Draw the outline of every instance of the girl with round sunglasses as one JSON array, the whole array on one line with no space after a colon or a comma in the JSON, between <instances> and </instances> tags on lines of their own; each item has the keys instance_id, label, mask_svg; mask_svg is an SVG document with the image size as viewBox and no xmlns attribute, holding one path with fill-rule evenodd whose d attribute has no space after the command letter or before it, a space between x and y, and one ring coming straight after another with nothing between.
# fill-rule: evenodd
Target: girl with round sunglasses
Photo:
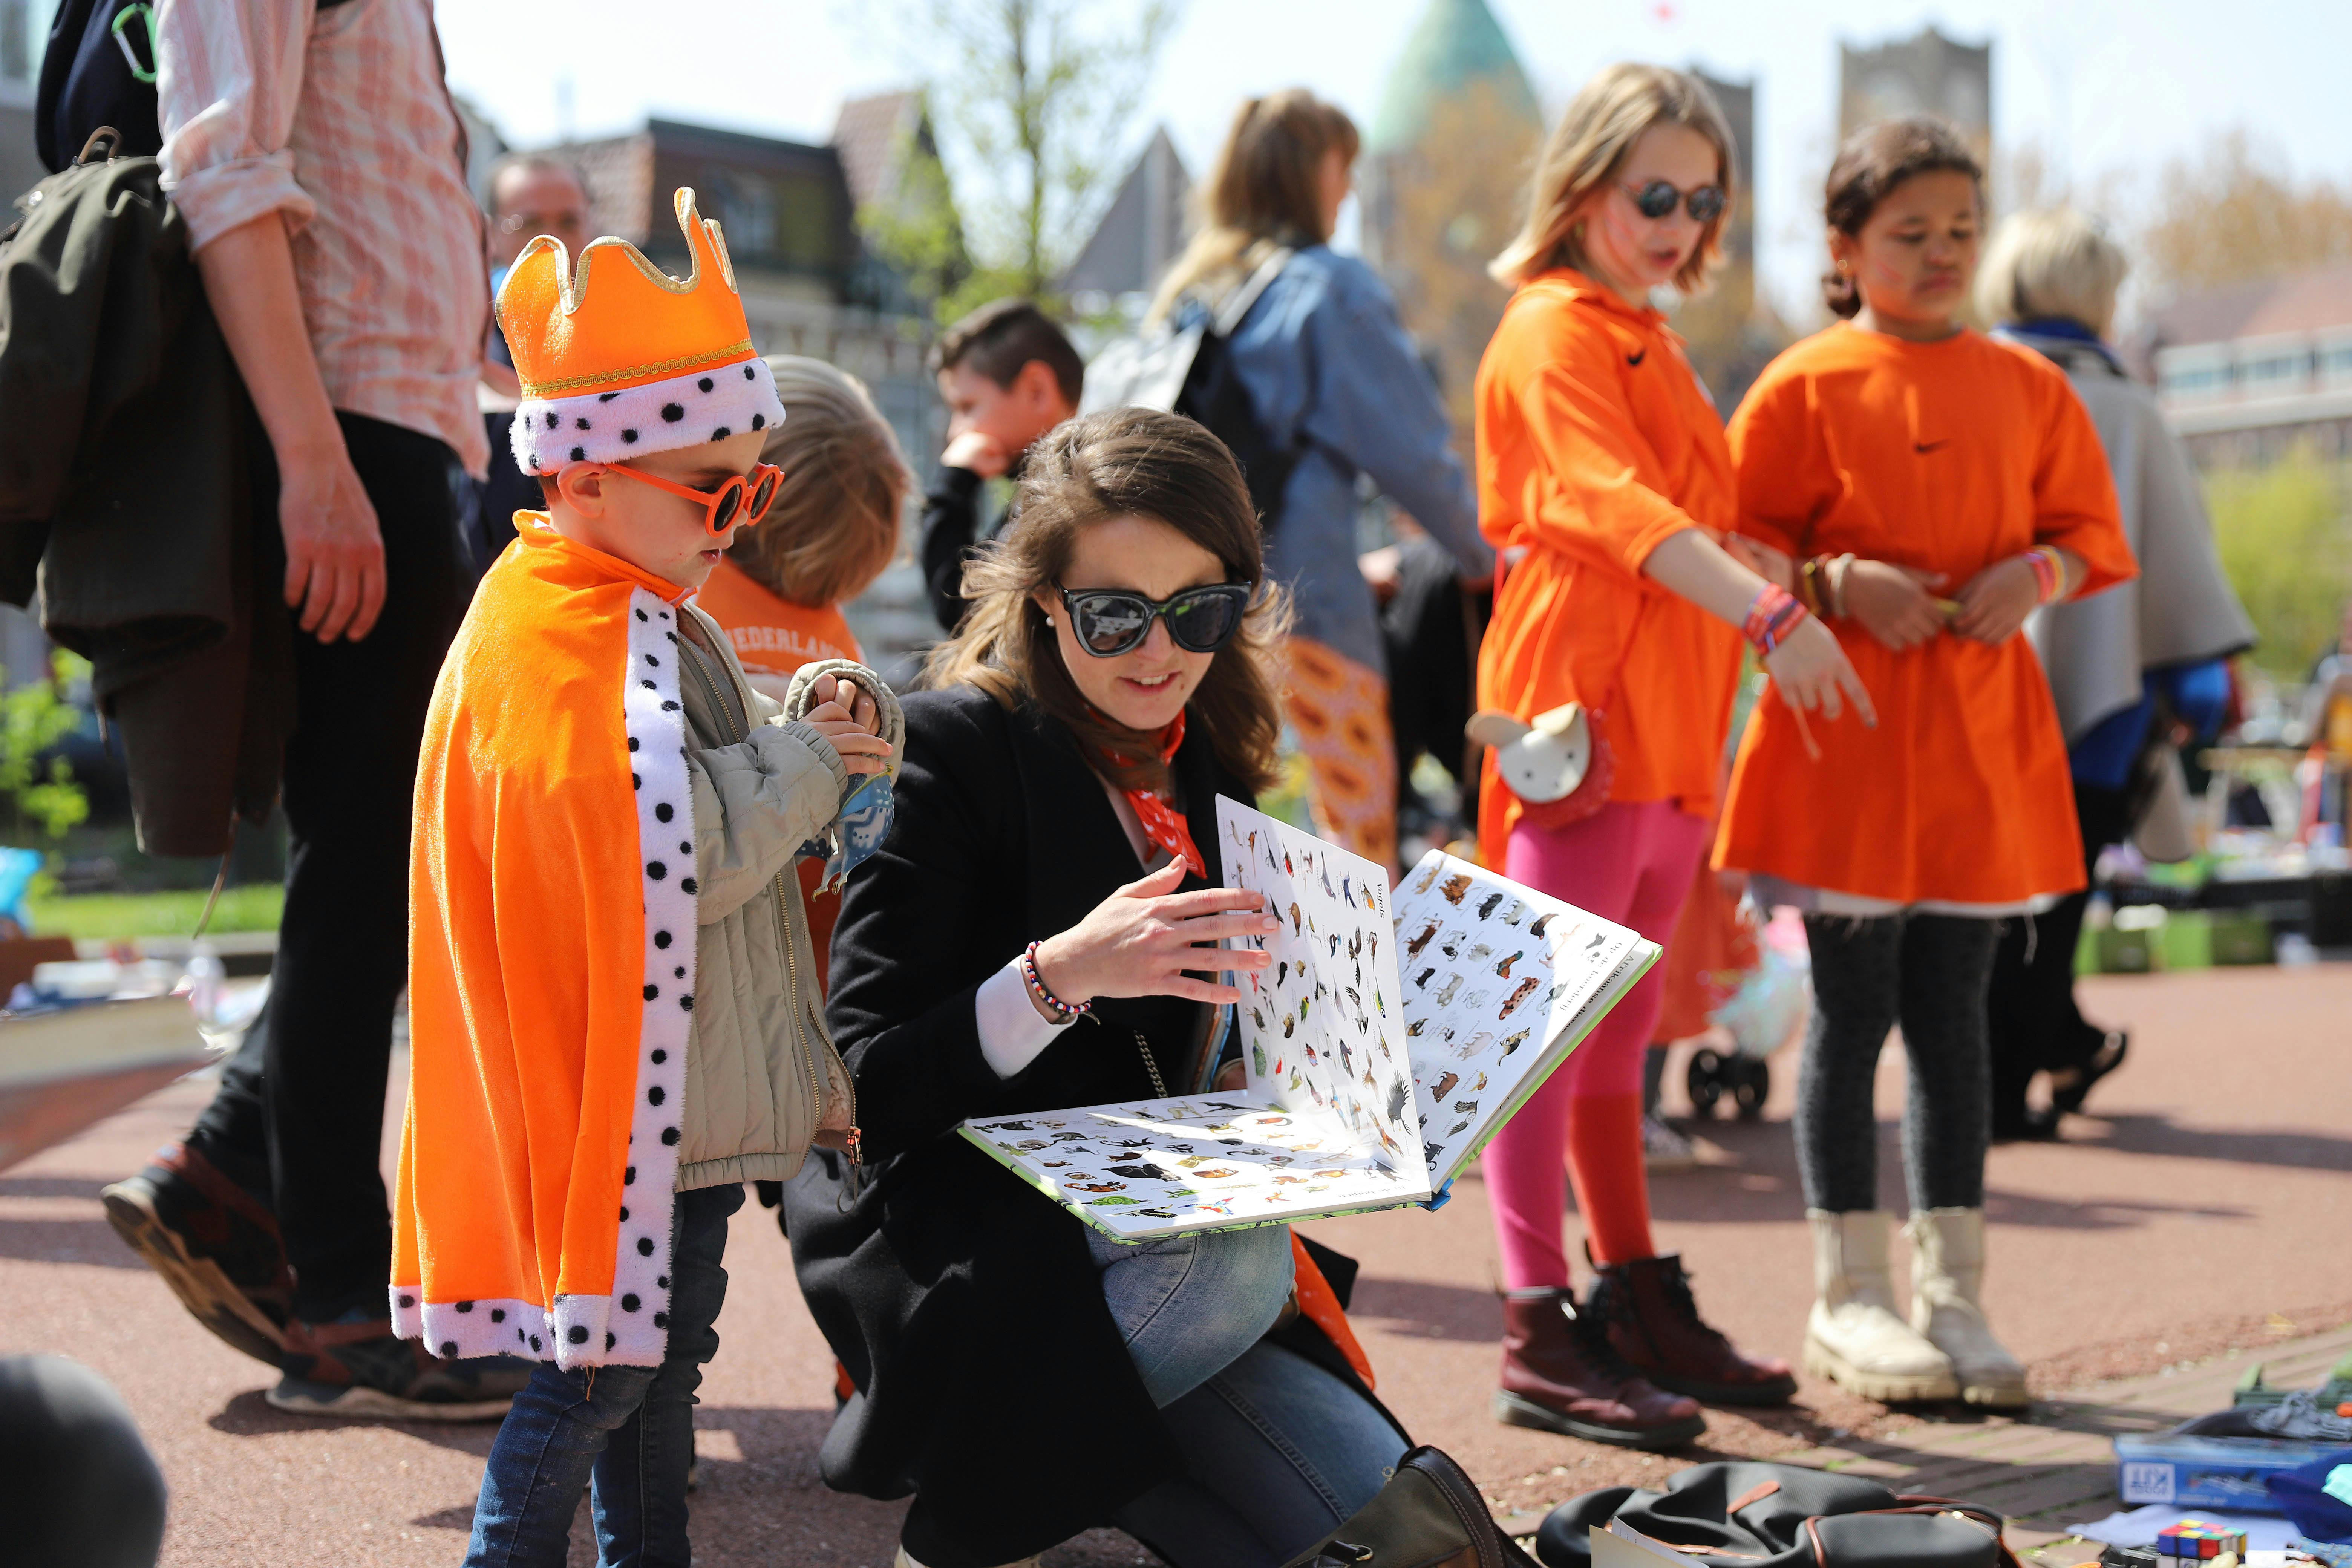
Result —
<instances>
[{"instance_id":1,"label":"girl with round sunglasses","mask_svg":"<svg viewBox=\"0 0 2352 1568\"><path fill-rule=\"evenodd\" d=\"M908 731L892 835L849 884L834 944L829 1018L857 1089L866 1178L821 1152L785 1193L786 1221L803 1293L857 1388L827 1441L827 1482L879 1497L916 1496L902 1525L900 1563L950 1568L1016 1563L1108 1519L1180 1568L1286 1561L1370 1500L1409 1445L1370 1392L1360 1346L1314 1279L1320 1268L1283 1226L1122 1246L1094 1232L954 1133L960 1121L1198 1092L1215 1082L1229 972L1265 968L1267 954L1194 949L1274 926L1258 895L1223 888L1215 797L1249 801L1276 780L1282 596L1267 585L1256 517L1225 447L1190 419L1128 407L1066 422L1031 449L1008 527L964 569L968 614L906 702ZM1071 1436L1048 1462L1003 1437L1004 1411Z\"/></svg>"},{"instance_id":2,"label":"girl with round sunglasses","mask_svg":"<svg viewBox=\"0 0 2352 1568\"><path fill-rule=\"evenodd\" d=\"M1596 764L1570 798L1529 805L1510 793L1489 761L1481 796L1480 845L1487 865L1664 943L1707 842L1745 631L1785 701L1828 721L1869 722L1869 701L1834 638L1759 572L1771 563L1733 535L1737 491L1720 417L1650 297L1655 289L1696 287L1717 257L1733 176L1731 133L1705 86L1681 72L1627 63L1601 71L1572 101L1541 154L1525 227L1491 269L1517 290L1482 362L1475 387L1482 529L1507 563L1480 659L1479 704L1527 720L1574 701L1592 715ZM1663 1447L1690 1440L1706 1426L1696 1401L1780 1404L1795 1388L1786 1363L1745 1357L1699 1316L1678 1258L1658 1255L1651 1231L1642 1129L1643 1056L1663 1000L1655 973L1623 1000L1487 1148L1484 1168L1507 1289L1503 1369L1493 1407L1498 1420L1624 1446ZM1560 1223L1560 1172L1567 1163L1598 1279L1579 1308Z\"/></svg>"}]
</instances>

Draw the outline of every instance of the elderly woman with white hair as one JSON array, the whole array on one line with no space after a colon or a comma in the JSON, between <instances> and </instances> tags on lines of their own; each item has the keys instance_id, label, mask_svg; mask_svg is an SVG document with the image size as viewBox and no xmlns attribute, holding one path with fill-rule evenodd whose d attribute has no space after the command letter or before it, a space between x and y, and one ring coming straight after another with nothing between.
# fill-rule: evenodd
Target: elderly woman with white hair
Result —
<instances>
[{"instance_id":1,"label":"elderly woman with white hair","mask_svg":"<svg viewBox=\"0 0 2352 1568\"><path fill-rule=\"evenodd\" d=\"M2253 644L2252 626L2222 573L2198 483L2179 441L2163 424L2153 392L2129 376L2105 341L2128 260L2088 216L2068 208L2016 214L1995 233L1978 278L1978 305L2000 335L2041 353L2063 368L2096 426L2109 462L2139 577L2094 597L2044 607L2029 626L2066 735L2086 867L2126 837L2157 837L2151 814L2179 807L2162 784L2175 764L2165 748L2178 740L2210 737L2219 727L2229 700L2228 658ZM2087 893L2074 893L2032 921L2013 921L1999 948L1990 989L1994 1137L2055 1138L2063 1115L2080 1110L2090 1087L2123 1061L2127 1036L2085 1022L2074 1000L2074 960ZM2050 1074L2050 1106L2030 1110L2027 1091L2036 1071Z\"/></svg>"}]
</instances>

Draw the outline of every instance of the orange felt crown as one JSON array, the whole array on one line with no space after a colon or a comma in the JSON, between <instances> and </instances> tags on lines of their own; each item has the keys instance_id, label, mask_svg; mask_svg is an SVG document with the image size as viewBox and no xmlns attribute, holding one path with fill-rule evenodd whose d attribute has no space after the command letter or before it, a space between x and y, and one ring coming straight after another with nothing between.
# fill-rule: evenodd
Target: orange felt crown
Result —
<instances>
[{"instance_id":1,"label":"orange felt crown","mask_svg":"<svg viewBox=\"0 0 2352 1568\"><path fill-rule=\"evenodd\" d=\"M517 462L525 473L550 473L569 461L604 461L706 442L781 421L783 416L768 367L756 355L719 225L698 216L691 188L680 187L673 204L694 265L685 281L673 279L626 241L607 236L586 246L572 268L563 244L549 236L535 237L512 265L497 300L498 315L515 364L522 395L511 436Z\"/></svg>"}]
</instances>

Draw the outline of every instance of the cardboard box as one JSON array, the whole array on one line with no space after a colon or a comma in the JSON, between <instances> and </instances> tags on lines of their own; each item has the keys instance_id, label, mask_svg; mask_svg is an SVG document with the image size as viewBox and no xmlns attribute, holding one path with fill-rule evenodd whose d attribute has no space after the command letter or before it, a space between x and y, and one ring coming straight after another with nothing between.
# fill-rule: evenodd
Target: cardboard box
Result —
<instances>
[{"instance_id":1,"label":"cardboard box","mask_svg":"<svg viewBox=\"0 0 2352 1568\"><path fill-rule=\"evenodd\" d=\"M2335 1455L2352 1463L2352 1447L2260 1438L2183 1436L2161 1433L2145 1436L2119 1436L2113 1440L2118 1465L2118 1493L2126 1507L2161 1503L2189 1511L2200 1510L2276 1513L2264 1478Z\"/></svg>"}]
</instances>

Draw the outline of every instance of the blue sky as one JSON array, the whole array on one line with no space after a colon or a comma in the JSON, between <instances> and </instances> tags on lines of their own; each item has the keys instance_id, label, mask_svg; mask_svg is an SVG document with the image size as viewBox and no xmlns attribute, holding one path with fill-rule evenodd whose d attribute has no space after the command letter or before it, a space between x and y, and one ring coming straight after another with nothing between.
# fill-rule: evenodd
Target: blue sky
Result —
<instances>
[{"instance_id":1,"label":"blue sky","mask_svg":"<svg viewBox=\"0 0 2352 1568\"><path fill-rule=\"evenodd\" d=\"M1761 280L1777 300L1803 302L1818 264L1817 186L1833 140L1838 44L1906 37L1931 22L1965 42L1994 42L1994 120L2000 142L2032 141L2088 189L2104 180L2126 226L2169 159L2193 154L2225 129L2244 125L2301 174L2352 183L2352 5L2329 0L1958 0L1937 5L1901 0L1490 0L1549 111L1597 67L1622 57L1688 64L1757 81ZM553 6L505 0L443 0L436 9L451 79L519 145L626 130L651 114L808 140L824 140L842 99L907 83L911 63L898 40L866 18L884 13L877 0L564 0ZM1203 167L1239 96L1304 84L1367 121L1425 0L1190 0L1129 132L1138 145L1155 121L1165 121L1190 166Z\"/></svg>"}]
</instances>

